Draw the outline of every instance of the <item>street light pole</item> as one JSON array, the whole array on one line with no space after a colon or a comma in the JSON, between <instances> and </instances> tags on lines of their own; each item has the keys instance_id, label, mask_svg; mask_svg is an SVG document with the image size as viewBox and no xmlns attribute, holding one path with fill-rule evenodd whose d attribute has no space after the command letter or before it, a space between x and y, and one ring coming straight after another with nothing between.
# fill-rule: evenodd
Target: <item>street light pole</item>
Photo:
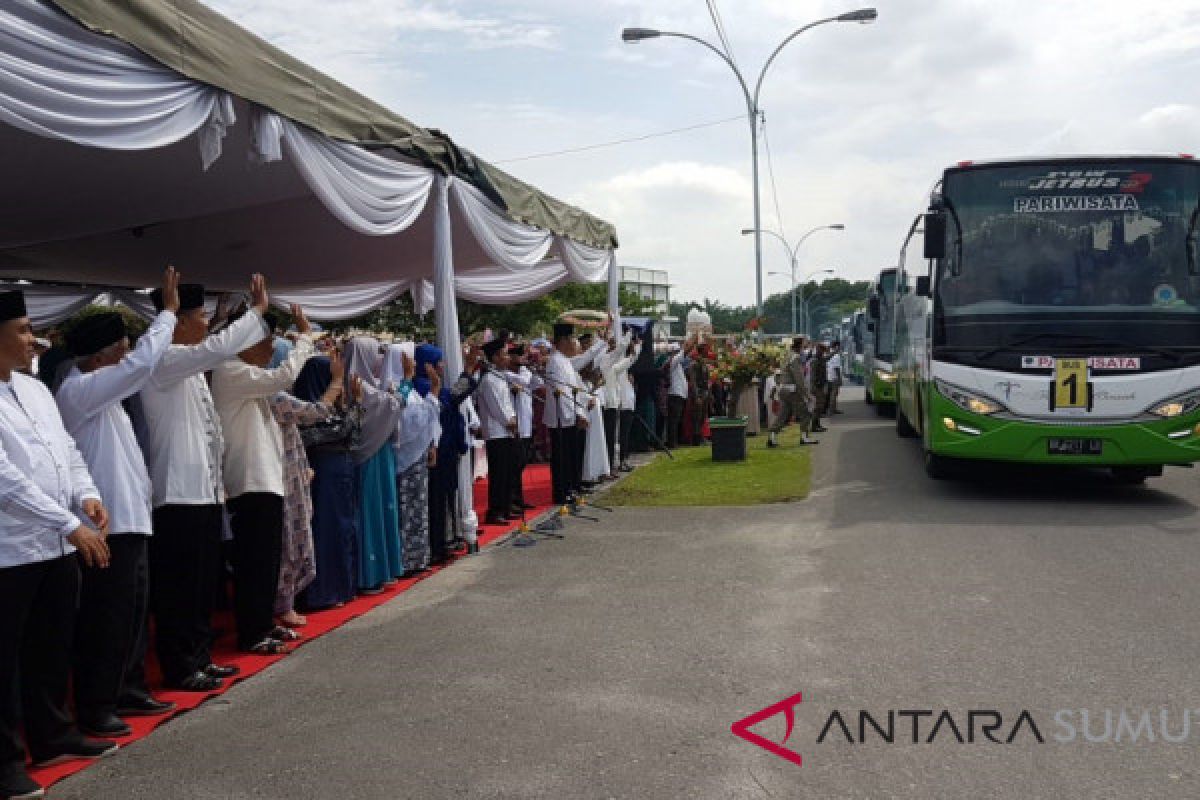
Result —
<instances>
[{"instance_id":1,"label":"street light pole","mask_svg":"<svg viewBox=\"0 0 1200 800\"><path fill-rule=\"evenodd\" d=\"M845 225L841 223L818 226L808 231L799 239L793 248L779 232L768 229L760 232L770 234L776 238L783 244L789 255L791 270L791 332L794 338L797 332L796 307L796 271L798 263L798 252L802 244L808 237L821 230L845 230ZM821 273L833 273L832 269L814 271L809 277ZM742 229L742 235L748 235L755 232L755 229Z\"/></svg>"},{"instance_id":2,"label":"street light pole","mask_svg":"<svg viewBox=\"0 0 1200 800\"><path fill-rule=\"evenodd\" d=\"M753 206L755 247L756 316L761 319L763 313L762 300L762 262L761 211L758 154L758 121L761 115L759 99L763 82L769 68L783 48L802 33L816 26L831 22L850 22L869 23L877 19L877 10L873 8L863 8L836 16L817 20L794 31L779 44L764 63L752 92L739 68L725 52L703 39L689 34L645 28L627 28L622 31L622 40L627 43L634 43L652 38L665 37L687 39L703 46L717 55L732 70L744 95L751 130Z\"/></svg>"}]
</instances>

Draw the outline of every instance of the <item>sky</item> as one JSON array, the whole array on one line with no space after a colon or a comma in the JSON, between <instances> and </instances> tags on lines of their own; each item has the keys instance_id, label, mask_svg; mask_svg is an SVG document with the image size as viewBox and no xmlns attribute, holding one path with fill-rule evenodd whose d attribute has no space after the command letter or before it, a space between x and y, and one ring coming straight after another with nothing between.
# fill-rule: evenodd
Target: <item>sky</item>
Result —
<instances>
[{"instance_id":1,"label":"sky","mask_svg":"<svg viewBox=\"0 0 1200 800\"><path fill-rule=\"evenodd\" d=\"M752 225L751 148L745 101L732 71L716 56L695 43L671 37L624 45L620 29L639 25L717 40L705 0L205 0L240 24L422 126L441 129L460 144L543 190L615 224L620 240L619 263L668 270L673 300L711 299L735 306L755 303L753 238L739 233ZM846 280L866 279L895 261L904 236L944 167L962 160L1039 154L1200 151L1200 0L880 0L875 24L831 23L804 32L783 50L764 78L760 104L766 117L766 148L760 142L762 223L794 244L808 229L840 222L846 230L817 232L800 247L798 277L829 267ZM767 56L793 29L858 7L853 0L717 0L734 57L752 87ZM789 289L789 264L783 244L769 235L763 241L764 296ZM525 157L722 121L718 124L617 146L543 158Z\"/></svg>"}]
</instances>

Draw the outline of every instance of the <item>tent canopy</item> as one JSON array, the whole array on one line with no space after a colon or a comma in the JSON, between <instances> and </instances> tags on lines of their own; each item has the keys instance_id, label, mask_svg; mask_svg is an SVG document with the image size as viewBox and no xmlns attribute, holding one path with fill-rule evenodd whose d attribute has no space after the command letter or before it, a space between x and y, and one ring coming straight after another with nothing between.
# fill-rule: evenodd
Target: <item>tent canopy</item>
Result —
<instances>
[{"instance_id":1,"label":"tent canopy","mask_svg":"<svg viewBox=\"0 0 1200 800\"><path fill-rule=\"evenodd\" d=\"M422 312L435 305L436 258L453 259L443 278L459 297L502 304L530 298L570 281L601 281L610 270L615 233L609 225L525 185L294 60L192 0L127 0L92 4L37 0L13 0L0 9L0 123L0 166L13 198L0 219L0 277L125 287L155 286L168 262L214 289L242 289L252 271L265 273L277 299L317 303L325 320L356 316L409 290ZM170 35L179 47L163 56L160 64L155 49ZM97 29L115 31L111 37L81 26L60 5Z\"/></svg>"},{"instance_id":2,"label":"tent canopy","mask_svg":"<svg viewBox=\"0 0 1200 800\"><path fill-rule=\"evenodd\" d=\"M195 0L52 0L58 7L92 30L121 39L176 72L272 110L332 138L369 146L387 146L408 157L475 184L514 220L549 230L595 248L611 248L617 245L615 229L610 224L547 195L456 146L446 134L422 128L298 60Z\"/></svg>"}]
</instances>

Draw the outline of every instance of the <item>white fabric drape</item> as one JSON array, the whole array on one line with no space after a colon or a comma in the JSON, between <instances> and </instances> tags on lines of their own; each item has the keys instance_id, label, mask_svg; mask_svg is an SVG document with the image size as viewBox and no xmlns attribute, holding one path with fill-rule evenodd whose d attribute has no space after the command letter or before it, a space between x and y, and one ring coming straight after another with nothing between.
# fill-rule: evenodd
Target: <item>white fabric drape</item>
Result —
<instances>
[{"instance_id":1,"label":"white fabric drape","mask_svg":"<svg viewBox=\"0 0 1200 800\"><path fill-rule=\"evenodd\" d=\"M457 179L451 179L451 192L456 200L456 204L474 237L497 266L507 269L521 271L531 269L544 260L555 238L551 232L511 220L502 214L477 188Z\"/></svg>"},{"instance_id":2,"label":"white fabric drape","mask_svg":"<svg viewBox=\"0 0 1200 800\"><path fill-rule=\"evenodd\" d=\"M609 271L616 269L615 254L612 250L596 248L562 237L557 237L562 262L573 280L579 282L598 282L608 277Z\"/></svg>"},{"instance_id":3,"label":"white fabric drape","mask_svg":"<svg viewBox=\"0 0 1200 800\"><path fill-rule=\"evenodd\" d=\"M439 175L434 190L434 245L433 249L435 305L437 340L444 357L444 371L448 381L454 382L463 371L463 355L455 297L451 218L450 219L448 179ZM473 483L469 459L459 459L459 492L457 500L457 511L462 523L461 527L464 537L469 544L474 544L477 538L478 521L473 510Z\"/></svg>"},{"instance_id":4,"label":"white fabric drape","mask_svg":"<svg viewBox=\"0 0 1200 800\"><path fill-rule=\"evenodd\" d=\"M24 293L27 310L34 328L39 331L56 325L67 319L94 301L103 290L93 287L59 287L39 286L9 282L0 282L0 293L19 289Z\"/></svg>"},{"instance_id":5,"label":"white fabric drape","mask_svg":"<svg viewBox=\"0 0 1200 800\"><path fill-rule=\"evenodd\" d=\"M410 227L424 208L433 183L434 171L382 156L355 145L330 139L280 116L264 111L264 118L255 123L255 139L260 155L268 160L287 154L310 188L336 217L351 229L367 235L381 236L396 234Z\"/></svg>"},{"instance_id":6,"label":"white fabric drape","mask_svg":"<svg viewBox=\"0 0 1200 800\"><path fill-rule=\"evenodd\" d=\"M138 150L167 146L199 130L203 165L206 170L219 155L225 129L235 121L232 100L225 92L189 79L153 61L122 41L91 32L41 0L7 0L0 9L0 120L30 133L105 149Z\"/></svg>"},{"instance_id":7,"label":"white fabric drape","mask_svg":"<svg viewBox=\"0 0 1200 800\"><path fill-rule=\"evenodd\" d=\"M341 288L317 288L297 290L287 290L271 293L273 304L285 309L293 303L300 305L310 319L322 321L338 321L361 316L390 302L410 288L410 281L386 281Z\"/></svg>"}]
</instances>

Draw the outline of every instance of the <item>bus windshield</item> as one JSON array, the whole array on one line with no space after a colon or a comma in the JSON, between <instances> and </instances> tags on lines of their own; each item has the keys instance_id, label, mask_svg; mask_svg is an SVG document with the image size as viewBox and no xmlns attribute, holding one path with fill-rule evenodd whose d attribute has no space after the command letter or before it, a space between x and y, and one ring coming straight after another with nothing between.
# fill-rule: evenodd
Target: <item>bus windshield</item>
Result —
<instances>
[{"instance_id":1,"label":"bus windshield","mask_svg":"<svg viewBox=\"0 0 1200 800\"><path fill-rule=\"evenodd\" d=\"M970 340L983 333L977 323L1003 318L1009 326L1041 321L1040 330L1072 329L1071 321L1093 320L1135 332L1147 320L1196 326L1200 319L1200 279L1189 270L1188 241L1200 200L1200 166L1189 162L1116 160L1047 165L1035 164L974 168L948 172L943 187L947 207L951 209L946 252L937 276L937 297L949 336L958 322L971 324ZM1005 340L998 330L984 338Z\"/></svg>"}]
</instances>

